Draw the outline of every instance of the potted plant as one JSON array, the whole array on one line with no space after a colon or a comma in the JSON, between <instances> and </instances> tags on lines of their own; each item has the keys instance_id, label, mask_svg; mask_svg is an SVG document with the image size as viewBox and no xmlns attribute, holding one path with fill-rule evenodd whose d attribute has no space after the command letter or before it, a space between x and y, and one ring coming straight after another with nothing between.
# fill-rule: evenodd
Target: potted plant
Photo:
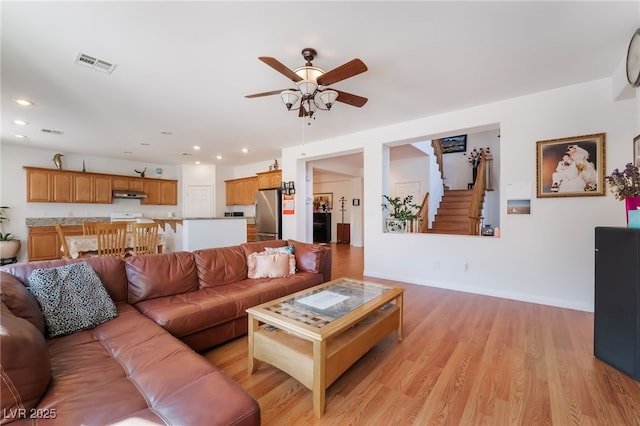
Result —
<instances>
[{"instance_id":1,"label":"potted plant","mask_svg":"<svg viewBox=\"0 0 640 426\"><path fill-rule=\"evenodd\" d=\"M20 240L16 238L10 233L4 233L0 232L0 258L3 264L8 260L14 260L17 256L18 251L20 250L21 244ZM8 206L0 206L0 224L9 219L5 215L5 210L9 208Z\"/></svg>"},{"instance_id":2,"label":"potted plant","mask_svg":"<svg viewBox=\"0 0 640 426\"><path fill-rule=\"evenodd\" d=\"M622 171L615 169L610 175L605 178L611 187L610 188L616 199L625 201L625 205L627 213L627 223L628 221L628 211L640 208L640 169L635 165L631 163L627 163Z\"/></svg>"},{"instance_id":3,"label":"potted plant","mask_svg":"<svg viewBox=\"0 0 640 426\"><path fill-rule=\"evenodd\" d=\"M386 226L387 232L405 232L407 228L408 223L419 218L418 212L419 206L413 203L413 195L408 195L403 198L397 197L391 197L387 195L382 195L386 201L382 205L383 211L389 211L388 217L386 220Z\"/></svg>"}]
</instances>

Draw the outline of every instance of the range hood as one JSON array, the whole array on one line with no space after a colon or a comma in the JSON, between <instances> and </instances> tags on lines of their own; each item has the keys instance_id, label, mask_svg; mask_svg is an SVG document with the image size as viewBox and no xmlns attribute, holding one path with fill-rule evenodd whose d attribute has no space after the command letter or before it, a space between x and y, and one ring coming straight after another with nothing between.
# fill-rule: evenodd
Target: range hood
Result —
<instances>
[{"instance_id":1,"label":"range hood","mask_svg":"<svg viewBox=\"0 0 640 426\"><path fill-rule=\"evenodd\" d=\"M142 191L126 190L113 190L112 194L112 198L135 199L142 199L147 198L147 194Z\"/></svg>"}]
</instances>

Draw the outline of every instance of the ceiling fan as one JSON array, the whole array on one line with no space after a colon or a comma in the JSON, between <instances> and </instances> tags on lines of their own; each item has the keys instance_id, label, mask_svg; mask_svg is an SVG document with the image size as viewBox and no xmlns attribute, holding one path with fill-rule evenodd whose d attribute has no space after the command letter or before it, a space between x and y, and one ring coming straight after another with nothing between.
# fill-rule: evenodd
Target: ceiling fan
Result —
<instances>
[{"instance_id":1,"label":"ceiling fan","mask_svg":"<svg viewBox=\"0 0 640 426\"><path fill-rule=\"evenodd\" d=\"M328 86L367 71L366 65L359 59L354 59L328 72L314 66L311 62L318 55L314 48L304 48L301 53L306 62L304 66L291 70L276 59L271 57L259 57L260 60L296 83L296 88L276 90L244 96L248 98L254 98L279 94L288 110L299 110L298 116L312 118L317 109L329 110L336 101L348 104L357 107L361 107L367 103L367 98L327 87Z\"/></svg>"}]
</instances>

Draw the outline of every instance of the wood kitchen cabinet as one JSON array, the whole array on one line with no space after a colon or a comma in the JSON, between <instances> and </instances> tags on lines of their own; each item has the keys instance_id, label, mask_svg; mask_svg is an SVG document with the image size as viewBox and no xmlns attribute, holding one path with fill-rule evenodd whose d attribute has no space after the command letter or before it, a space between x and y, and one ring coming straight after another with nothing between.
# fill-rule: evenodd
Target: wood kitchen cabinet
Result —
<instances>
[{"instance_id":1,"label":"wood kitchen cabinet","mask_svg":"<svg viewBox=\"0 0 640 426\"><path fill-rule=\"evenodd\" d=\"M73 202L78 203L101 203L110 204L112 201L112 182L110 176L99 175L88 173L82 173L78 174L74 174L74 193Z\"/></svg>"},{"instance_id":2,"label":"wood kitchen cabinet","mask_svg":"<svg viewBox=\"0 0 640 426\"><path fill-rule=\"evenodd\" d=\"M282 180L282 171L280 170L273 171L257 173L258 179L258 189L267 189L280 188Z\"/></svg>"},{"instance_id":3,"label":"wood kitchen cabinet","mask_svg":"<svg viewBox=\"0 0 640 426\"><path fill-rule=\"evenodd\" d=\"M57 259L61 258L61 243L54 226L43 226L41 227L30 227L29 230L27 248L29 261L33 261ZM71 236L83 234L82 226L78 225L62 226L65 235Z\"/></svg>"},{"instance_id":4,"label":"wood kitchen cabinet","mask_svg":"<svg viewBox=\"0 0 640 426\"><path fill-rule=\"evenodd\" d=\"M50 170L38 169L27 169L27 202L51 202L51 174Z\"/></svg>"},{"instance_id":5,"label":"wood kitchen cabinet","mask_svg":"<svg viewBox=\"0 0 640 426\"><path fill-rule=\"evenodd\" d=\"M247 224L247 242L255 242L256 240L256 225L254 224Z\"/></svg>"},{"instance_id":6,"label":"wood kitchen cabinet","mask_svg":"<svg viewBox=\"0 0 640 426\"><path fill-rule=\"evenodd\" d=\"M72 173L63 171L53 171L51 174L51 201L59 203L70 203L74 202L73 198L74 194L74 177Z\"/></svg>"},{"instance_id":7,"label":"wood kitchen cabinet","mask_svg":"<svg viewBox=\"0 0 640 426\"><path fill-rule=\"evenodd\" d=\"M147 198L141 200L141 204L150 205L177 205L177 181L154 179L143 179L143 191L147 194Z\"/></svg>"},{"instance_id":8,"label":"wood kitchen cabinet","mask_svg":"<svg viewBox=\"0 0 640 426\"><path fill-rule=\"evenodd\" d=\"M226 197L226 205L252 205L255 201L255 195L258 189L258 177L247 177L249 178L244 178L229 180L225 181Z\"/></svg>"},{"instance_id":9,"label":"wood kitchen cabinet","mask_svg":"<svg viewBox=\"0 0 640 426\"><path fill-rule=\"evenodd\" d=\"M177 205L177 180L143 178L96 173L81 172L23 166L27 176L27 202L36 202L81 203L101 203L108 204L112 203L112 190L125 190L146 191L150 193L149 199L141 201L144 204Z\"/></svg>"},{"instance_id":10,"label":"wood kitchen cabinet","mask_svg":"<svg viewBox=\"0 0 640 426\"><path fill-rule=\"evenodd\" d=\"M117 190L122 190L143 191L144 187L144 178L111 175L112 185L112 189Z\"/></svg>"}]
</instances>

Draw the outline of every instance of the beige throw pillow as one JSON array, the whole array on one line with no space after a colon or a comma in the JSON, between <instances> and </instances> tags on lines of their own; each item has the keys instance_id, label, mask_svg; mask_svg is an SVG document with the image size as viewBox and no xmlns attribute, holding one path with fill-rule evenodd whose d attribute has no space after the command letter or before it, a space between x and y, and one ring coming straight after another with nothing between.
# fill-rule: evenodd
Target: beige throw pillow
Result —
<instances>
[{"instance_id":1,"label":"beige throw pillow","mask_svg":"<svg viewBox=\"0 0 640 426\"><path fill-rule=\"evenodd\" d=\"M295 274L296 268L295 255L278 252L257 252L249 255L248 260L248 278L252 279L284 277Z\"/></svg>"}]
</instances>

